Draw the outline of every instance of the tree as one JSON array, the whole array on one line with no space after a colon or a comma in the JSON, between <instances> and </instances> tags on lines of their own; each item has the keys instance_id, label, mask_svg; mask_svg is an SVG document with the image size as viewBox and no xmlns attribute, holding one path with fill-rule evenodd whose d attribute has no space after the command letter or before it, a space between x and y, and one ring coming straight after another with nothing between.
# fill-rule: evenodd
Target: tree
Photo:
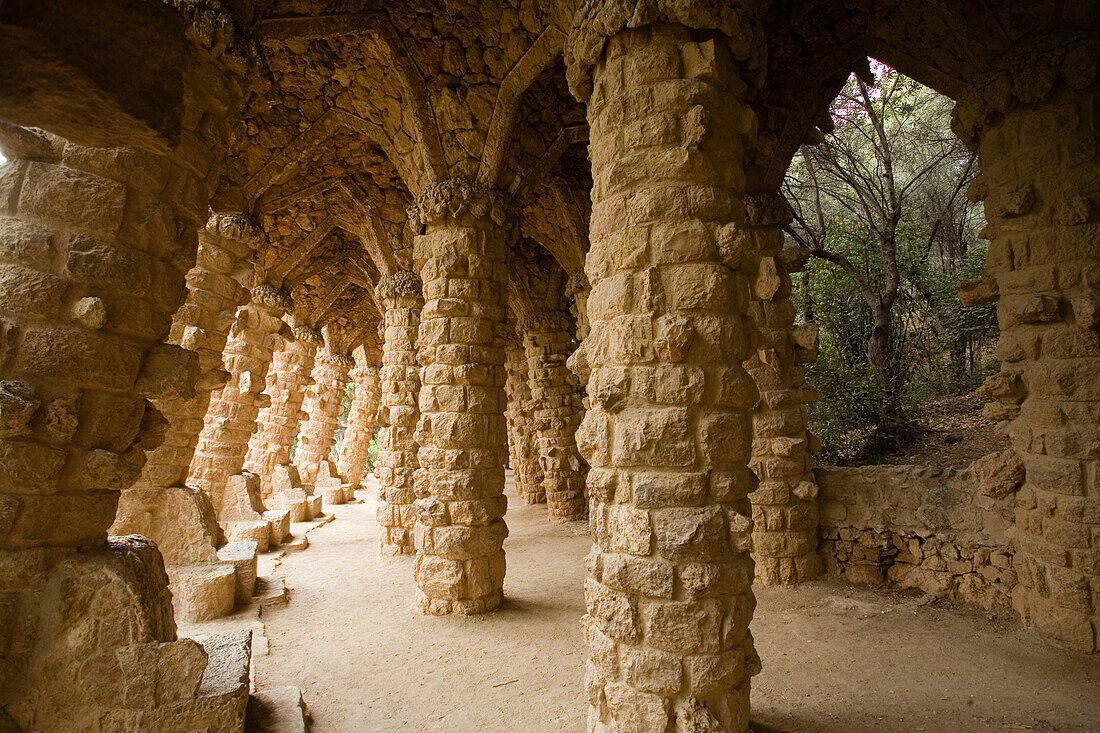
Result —
<instances>
[{"instance_id":1,"label":"tree","mask_svg":"<svg viewBox=\"0 0 1100 733\"><path fill-rule=\"evenodd\" d=\"M976 172L973 157L949 130L950 100L877 62L849 80L831 107L832 127L818 145L804 145L791 167L784 186L794 217L786 232L796 244L844 273L865 305L870 321L865 344L865 358L877 386L878 403L874 417L875 440L882 448L895 448L910 436L912 424L902 404L907 371L899 344L897 307L901 298L930 296L919 275L935 251L941 259L959 262L965 259L969 210L963 191Z\"/></svg>"}]
</instances>

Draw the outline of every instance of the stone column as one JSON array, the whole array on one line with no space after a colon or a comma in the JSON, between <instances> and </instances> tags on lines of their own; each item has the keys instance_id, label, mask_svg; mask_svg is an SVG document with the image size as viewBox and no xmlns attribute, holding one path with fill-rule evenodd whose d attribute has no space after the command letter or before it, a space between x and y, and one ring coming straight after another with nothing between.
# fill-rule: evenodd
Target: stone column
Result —
<instances>
[{"instance_id":1,"label":"stone column","mask_svg":"<svg viewBox=\"0 0 1100 733\"><path fill-rule=\"evenodd\" d=\"M505 566L504 549L506 500L503 494L506 433L504 414L504 355L495 332L504 321L507 289L506 255L511 236L498 192L466 179L451 179L438 183L419 197L409 213L415 237L414 254L422 275L425 302L419 328L418 351L421 366L420 415L417 430L420 468L416 477L416 576L419 610L430 614L479 613L495 609L501 601Z\"/></svg>"},{"instance_id":2,"label":"stone column","mask_svg":"<svg viewBox=\"0 0 1100 733\"><path fill-rule=\"evenodd\" d=\"M586 674L590 730L748 730L750 677L760 670L749 626L754 607L749 494L757 483L749 467L751 422L758 391L741 364L749 350L748 279L728 246L744 226L744 149L754 143L755 119L745 103L747 83L759 78L760 41L752 26L725 26L694 2L692 21L721 27L720 32L659 23L629 30L639 19L594 2L573 31L566 56L571 87L587 104L593 177L591 243L585 268L593 288L588 301L591 332L582 345L590 370L590 405L576 439L591 468L588 478L595 545L587 561L585 630L590 653ZM752 16L731 12L723 23L752 22Z\"/></svg>"},{"instance_id":3,"label":"stone column","mask_svg":"<svg viewBox=\"0 0 1100 733\"><path fill-rule=\"evenodd\" d=\"M196 353L163 342L185 294L185 276L195 263L196 233L206 220L209 198L220 177L228 130L243 93L205 49L188 49L179 60L179 145L157 138L160 154L128 147L88 148L33 130L0 126L0 147L10 159L0 167L0 727L9 730L90 730L106 726L134 730L226 728L243 713L246 698L197 699L208 655L196 641L178 638L162 557L152 542L136 536L108 538L121 492L139 479L147 452L162 439L165 421L153 404L192 399L201 364ZM207 19L220 25L220 47L232 46L235 31L227 17L212 15ZM54 102L73 111L83 102L74 90L59 90Z\"/></svg>"},{"instance_id":4,"label":"stone column","mask_svg":"<svg viewBox=\"0 0 1100 733\"><path fill-rule=\"evenodd\" d=\"M750 312L759 334L758 345L744 365L755 381L761 397L753 413L752 468L761 482L750 496L753 509L753 553L756 564L756 578L765 585L798 583L818 576L823 568L818 552L818 489L813 473L812 451L817 449L815 436L808 432L806 403L818 400L818 392L805 384L805 371L799 364L815 360L817 349L817 328L812 323L794 327L796 312L791 299L790 270L800 269L806 257L797 250L782 250L783 226L789 221L790 209L779 193L749 193L745 198L747 225L742 243L746 264L756 270L751 283Z\"/></svg>"},{"instance_id":5,"label":"stone column","mask_svg":"<svg viewBox=\"0 0 1100 733\"><path fill-rule=\"evenodd\" d=\"M252 255L252 225L241 215L213 216L199 233L197 264L187 273L188 296L173 318L169 341L198 354L200 374L193 397L161 400L154 403L166 421L163 442L149 453L139 481L122 493L111 535L142 534L155 542L168 566L216 561L216 549L223 534L207 494L184 484L213 391L222 388L229 377L222 360L230 325L239 306L248 300L248 291L234 278Z\"/></svg>"},{"instance_id":6,"label":"stone column","mask_svg":"<svg viewBox=\"0 0 1100 733\"><path fill-rule=\"evenodd\" d=\"M359 487L366 472L366 463L375 426L379 397L379 371L377 367L367 364L364 355L355 355L357 366L348 374L355 385L355 391L350 407L344 434L344 440L339 460L339 471L353 487Z\"/></svg>"},{"instance_id":7,"label":"stone column","mask_svg":"<svg viewBox=\"0 0 1100 733\"><path fill-rule=\"evenodd\" d=\"M294 461L304 483L313 484L330 475L330 454L335 441L335 436L349 374L355 363L349 355L332 352L327 348L317 354L312 374L314 385L307 393L304 408L308 418L299 435Z\"/></svg>"},{"instance_id":8,"label":"stone column","mask_svg":"<svg viewBox=\"0 0 1100 733\"><path fill-rule=\"evenodd\" d=\"M988 225L982 235L990 240L985 273L982 279L959 286L965 304L997 300L1001 336L995 349L1003 370L989 379L982 389L999 400L986 406L986 417L1005 422L1014 449L1023 461L1027 477L1017 496L1014 606L1026 622L1059 643L1084 651L1096 651L1100 620L1100 348L1100 178L1097 174L1099 92L1096 70L1096 38L1071 45L1021 48L1001 61L1001 68L975 80L974 90L958 99L956 130L964 141L977 146L981 174L968 191L972 200L983 200Z\"/></svg>"},{"instance_id":9,"label":"stone column","mask_svg":"<svg viewBox=\"0 0 1100 733\"><path fill-rule=\"evenodd\" d=\"M281 316L294 307L289 295L266 284L260 284L252 289L250 302L239 310L230 331L223 357L225 368L230 373L229 381L212 399L191 465L188 483L204 491L210 498L216 512L223 521L251 518L246 510L245 516L238 516L241 507L262 510L262 505L257 508L255 498L228 495L230 478L240 473L243 469L249 441L256 429L256 419L259 409L269 401L263 393L274 349L280 333L292 337ZM244 486L240 481L233 481L234 487Z\"/></svg>"},{"instance_id":10,"label":"stone column","mask_svg":"<svg viewBox=\"0 0 1100 733\"><path fill-rule=\"evenodd\" d=\"M583 416L581 389L578 378L567 369L566 361L574 350L575 344L563 313L542 309L522 320L518 329L523 338L527 359L534 433L537 438L538 452L550 521L561 522L582 519L586 516L585 485L587 469L577 450L575 434Z\"/></svg>"},{"instance_id":11,"label":"stone column","mask_svg":"<svg viewBox=\"0 0 1100 733\"><path fill-rule=\"evenodd\" d=\"M376 288L379 301L383 306L383 364L380 372L379 441L378 455L380 491L378 519L381 526L380 553L385 556L415 553L413 530L415 522L415 474L419 467L415 435L419 412L417 403L420 387L420 369L416 354L417 336L423 302L422 285L419 275L405 270L384 276Z\"/></svg>"},{"instance_id":12,"label":"stone column","mask_svg":"<svg viewBox=\"0 0 1100 733\"><path fill-rule=\"evenodd\" d=\"M312 376L316 351L322 343L321 335L317 330L306 325L296 325L292 328L293 340L285 341L282 347L274 353L265 391L271 403L257 414L257 429L250 439L244 469L258 475L261 482L261 496L266 503L273 491L273 478L276 466L287 466L300 421L306 416L301 407L307 390L313 383Z\"/></svg>"},{"instance_id":13,"label":"stone column","mask_svg":"<svg viewBox=\"0 0 1100 733\"><path fill-rule=\"evenodd\" d=\"M546 503L546 498L537 442L533 425L534 408L529 385L529 374L526 352L522 344L517 339L506 345L506 383L507 405L506 414L512 467L518 494L526 504Z\"/></svg>"}]
</instances>

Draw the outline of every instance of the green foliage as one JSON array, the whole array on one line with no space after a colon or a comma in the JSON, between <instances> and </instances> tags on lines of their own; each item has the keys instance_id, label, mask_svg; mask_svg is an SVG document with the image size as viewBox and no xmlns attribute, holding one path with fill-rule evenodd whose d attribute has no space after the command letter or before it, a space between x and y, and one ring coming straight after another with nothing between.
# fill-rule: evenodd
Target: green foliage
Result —
<instances>
[{"instance_id":1,"label":"green foliage","mask_svg":"<svg viewBox=\"0 0 1100 733\"><path fill-rule=\"evenodd\" d=\"M366 470L369 474L373 470L374 464L378 456L379 443L377 435L377 427L375 430L375 435L370 442L366 462Z\"/></svg>"},{"instance_id":2,"label":"green foliage","mask_svg":"<svg viewBox=\"0 0 1100 733\"><path fill-rule=\"evenodd\" d=\"M892 436L904 435L911 418L930 399L975 388L997 366L991 351L998 331L994 306L963 307L956 294L956 283L980 276L987 248L975 235L984 222L980 212L965 198L964 189L976 173L973 157L950 133L950 100L876 62L876 84L865 86L852 77L831 107L835 128L816 148L804 148L793 162L783 187L796 216L787 232L792 244L810 249L814 256L794 282L794 301L806 320L816 321L820 329L818 362L807 366L807 381L820 389L824 399L808 408L812 430L823 439L822 461L873 461L876 452L898 443L882 440L883 430L893 430ZM876 310L889 331L874 366L869 356ZM900 415L904 424L890 423L890 415Z\"/></svg>"}]
</instances>

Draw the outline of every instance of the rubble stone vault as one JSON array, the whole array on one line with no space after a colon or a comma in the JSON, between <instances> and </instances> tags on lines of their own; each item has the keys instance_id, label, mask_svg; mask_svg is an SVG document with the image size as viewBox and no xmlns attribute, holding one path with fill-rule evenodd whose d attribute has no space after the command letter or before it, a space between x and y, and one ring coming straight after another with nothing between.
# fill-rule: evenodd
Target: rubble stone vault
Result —
<instances>
[{"instance_id":1,"label":"rubble stone vault","mask_svg":"<svg viewBox=\"0 0 1100 733\"><path fill-rule=\"evenodd\" d=\"M545 505L547 522L588 521L593 543L584 586L590 731L747 731L750 683L762 664L752 644L753 583L794 584L828 572L916 587L946 583L970 602L1008 604L1048 641L1096 652L1100 633L1100 190L1097 130L1100 15L1088 3L924 0L504 0L437 3L360 0L46 0L0 4L0 331L0 730L242 730L248 683L214 689L206 672L240 651L241 640L178 638L174 615L209 619L250 598L257 551L285 541L289 525L343 500L363 478L377 425L382 556L416 554L409 594L422 614L486 614L507 596L505 468L513 469L522 502ZM1013 531L967 524L967 568L944 581L937 548L913 546L909 515L874 524L857 476L815 471L805 405L818 397L801 366L817 354L814 327L796 323L790 279L806 258L781 245L788 209L778 190L793 154L827 125L830 99L870 54L957 101L952 125L982 169L967 195L985 205L990 255L982 278L959 286L964 303L998 301L1000 371L986 386L1013 448L947 482L986 516L995 511ZM353 394L339 454L335 449L346 392Z\"/></svg>"}]
</instances>

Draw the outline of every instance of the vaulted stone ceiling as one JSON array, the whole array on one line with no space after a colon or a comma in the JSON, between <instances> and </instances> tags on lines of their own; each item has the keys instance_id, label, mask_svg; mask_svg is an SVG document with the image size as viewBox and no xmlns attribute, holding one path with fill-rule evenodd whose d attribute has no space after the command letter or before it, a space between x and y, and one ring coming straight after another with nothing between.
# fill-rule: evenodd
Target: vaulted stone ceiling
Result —
<instances>
[{"instance_id":1,"label":"vaulted stone ceiling","mask_svg":"<svg viewBox=\"0 0 1100 733\"><path fill-rule=\"evenodd\" d=\"M584 108L569 90L565 64L589 54L585 28L599 38L602 25L643 23L648 4L626 3L595 18L581 0L491 0L487 2L378 2L371 0L237 0L228 4L243 27L251 27L269 82L235 130L226 175L212 206L219 211L245 211L268 235L269 249L262 260L272 282L292 288L307 320L325 319L348 340L369 329L345 310L357 307L377 321L377 303L363 294L382 274L414 267L405 210L432 183L450 177L472 178L505 191L517 217L516 253L527 262L541 261L535 244L550 254L567 277L583 279L591 182ZM828 130L827 105L850 71L864 68L866 55L874 55L947 94L965 95L967 72L1010 50L1019 37L1090 20L1090 12L1081 2L1063 2L1060 13L1038 12L1030 3L984 0L915 3L838 0L811 3L783 0L771 3L719 3L733 25L742 5L758 5L767 41L767 63L758 66L746 85L766 90L753 104L760 143L748 172L751 186L774 187L794 152L819 126ZM338 295L330 291L335 272L351 280ZM655 2L667 13L678 13L676 0ZM331 311L323 315L307 311L318 302ZM760 52L746 45L746 57Z\"/></svg>"}]
</instances>

